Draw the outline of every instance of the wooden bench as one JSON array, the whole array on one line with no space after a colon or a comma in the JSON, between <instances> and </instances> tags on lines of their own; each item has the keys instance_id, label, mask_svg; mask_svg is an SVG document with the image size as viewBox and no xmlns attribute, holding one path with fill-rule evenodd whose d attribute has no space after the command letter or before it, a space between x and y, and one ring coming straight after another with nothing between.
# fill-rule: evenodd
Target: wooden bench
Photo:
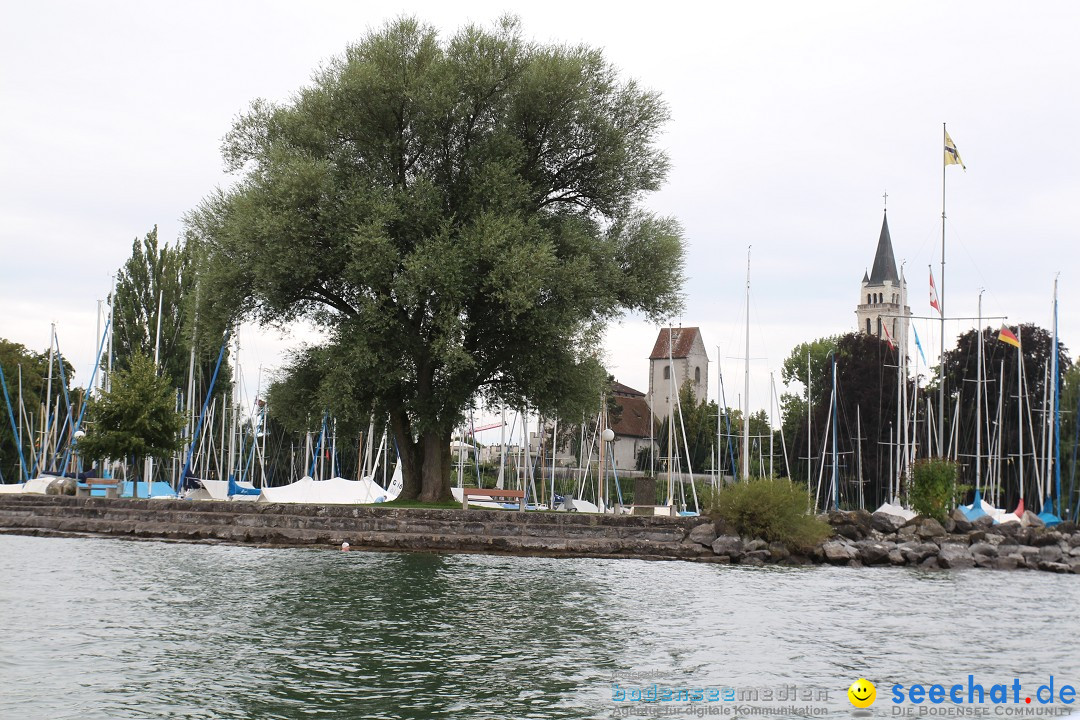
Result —
<instances>
[{"instance_id":1,"label":"wooden bench","mask_svg":"<svg viewBox=\"0 0 1080 720\"><path fill-rule=\"evenodd\" d=\"M91 497L93 488L101 488L106 490L105 498L116 498L119 494L119 481L114 478L88 478L77 485L76 496Z\"/></svg>"},{"instance_id":2,"label":"wooden bench","mask_svg":"<svg viewBox=\"0 0 1080 720\"><path fill-rule=\"evenodd\" d=\"M490 498L494 500L498 498L513 499L517 499L519 503L519 511L524 511L525 507L525 490L511 490L492 488L462 488L463 504L463 509L468 510L469 496L476 496Z\"/></svg>"}]
</instances>

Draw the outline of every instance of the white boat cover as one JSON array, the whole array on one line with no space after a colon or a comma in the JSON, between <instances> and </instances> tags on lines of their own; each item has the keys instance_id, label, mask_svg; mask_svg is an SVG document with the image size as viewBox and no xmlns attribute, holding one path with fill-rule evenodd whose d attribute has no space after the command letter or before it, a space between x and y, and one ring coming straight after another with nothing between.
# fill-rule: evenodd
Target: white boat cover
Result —
<instances>
[{"instance_id":1,"label":"white boat cover","mask_svg":"<svg viewBox=\"0 0 1080 720\"><path fill-rule=\"evenodd\" d=\"M26 483L16 483L14 484L0 484L0 494L20 494L26 492L24 490Z\"/></svg>"},{"instance_id":2,"label":"white boat cover","mask_svg":"<svg viewBox=\"0 0 1080 720\"><path fill-rule=\"evenodd\" d=\"M204 487L191 490L185 494L185 498L196 500L224 500L253 501L258 499L259 495L238 495L230 497L228 493L230 483L226 480L209 480L199 479L199 483ZM254 489L253 483L245 481L240 481L235 484L241 488Z\"/></svg>"},{"instance_id":3,"label":"white boat cover","mask_svg":"<svg viewBox=\"0 0 1080 720\"><path fill-rule=\"evenodd\" d=\"M985 514L989 516L996 522L1012 522L1007 515L1020 521L1015 514L1009 513L1003 509L995 507L986 501L985 498L980 497L980 507ZM971 510L974 504L962 506L964 509Z\"/></svg>"},{"instance_id":4,"label":"white boat cover","mask_svg":"<svg viewBox=\"0 0 1080 720\"><path fill-rule=\"evenodd\" d=\"M401 490L401 469L399 463L392 478L389 489L385 489L368 476L354 481L339 477L318 481L310 477L306 477L283 487L263 488L258 498L258 502L323 504L370 504L380 502L387 502L396 498Z\"/></svg>"},{"instance_id":5,"label":"white boat cover","mask_svg":"<svg viewBox=\"0 0 1080 720\"><path fill-rule=\"evenodd\" d=\"M916 517L916 513L913 512L904 508L898 504L886 502L881 505L875 512L878 512L902 518L906 521Z\"/></svg>"}]
</instances>

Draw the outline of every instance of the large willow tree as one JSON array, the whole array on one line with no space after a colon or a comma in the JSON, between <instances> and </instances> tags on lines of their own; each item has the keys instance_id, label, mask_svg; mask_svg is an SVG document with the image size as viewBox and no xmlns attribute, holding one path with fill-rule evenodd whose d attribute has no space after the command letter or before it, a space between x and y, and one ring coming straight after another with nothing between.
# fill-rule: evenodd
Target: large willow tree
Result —
<instances>
[{"instance_id":1,"label":"large willow tree","mask_svg":"<svg viewBox=\"0 0 1080 720\"><path fill-rule=\"evenodd\" d=\"M416 20L404 18L371 33L328 64L286 104L256 101L226 137L223 152L229 168L240 177L233 187L210 196L189 217L190 228L206 245L205 287L216 308L268 324L308 318L331 332L329 345L300 352L295 363L308 377L319 377L318 401L336 413L388 415L403 466L404 496L429 501L449 498L451 431L473 398L554 413L599 397L605 374L596 359L602 325L630 310L658 319L679 310L683 247L678 223L640 210L643 195L660 187L669 163L656 141L669 113L658 95L620 77L595 48L536 45L523 39L516 20L504 19L491 29L467 26L448 39Z\"/></svg>"}]
</instances>

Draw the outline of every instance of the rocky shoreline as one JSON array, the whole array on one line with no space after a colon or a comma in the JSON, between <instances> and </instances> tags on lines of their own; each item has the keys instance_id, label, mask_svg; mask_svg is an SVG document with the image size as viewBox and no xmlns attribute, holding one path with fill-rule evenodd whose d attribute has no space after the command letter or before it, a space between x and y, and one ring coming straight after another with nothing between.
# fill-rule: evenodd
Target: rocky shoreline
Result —
<instances>
[{"instance_id":1,"label":"rocky shoreline","mask_svg":"<svg viewBox=\"0 0 1080 720\"><path fill-rule=\"evenodd\" d=\"M757 539L748 541L724 531L717 523L703 523L691 531L690 538L709 547L720 561L750 565L823 563L856 567L889 565L937 569L987 568L1001 570L1025 569L1080 574L1080 533L1072 522L1048 528L1033 514L1026 513L1022 523L995 524L988 516L972 522L956 511L943 523L931 518L916 517L910 520L883 513L835 511L823 517L833 529L833 536L807 553L792 553L786 546Z\"/></svg>"},{"instance_id":2,"label":"rocky shoreline","mask_svg":"<svg viewBox=\"0 0 1080 720\"><path fill-rule=\"evenodd\" d=\"M382 506L330 506L131 499L79 498L60 495L0 495L0 533L52 536L88 536L283 547L338 548L345 541L354 549L426 552L471 552L558 557L587 557L683 560L753 566L778 565L906 566L927 569L984 568L1002 570L1027 569L1080 575L1080 533L1071 522L1047 529L1032 515L1022 523L995 525L987 518L971 523L957 514L943 522L919 517L909 521L883 513L835 512L823 517L833 529L832 536L808 551L795 551L781 543L736 536L720 522L696 517L650 517L541 512L520 513L491 510L411 509Z\"/></svg>"}]
</instances>

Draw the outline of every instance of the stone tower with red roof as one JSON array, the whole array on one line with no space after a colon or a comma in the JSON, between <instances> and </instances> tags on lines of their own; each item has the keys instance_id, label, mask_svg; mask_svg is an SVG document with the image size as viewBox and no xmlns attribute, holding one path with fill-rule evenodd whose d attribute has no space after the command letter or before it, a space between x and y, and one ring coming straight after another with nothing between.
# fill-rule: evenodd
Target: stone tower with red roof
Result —
<instances>
[{"instance_id":1,"label":"stone tower with red roof","mask_svg":"<svg viewBox=\"0 0 1080 720\"><path fill-rule=\"evenodd\" d=\"M650 364L648 402L658 422L670 415L675 402L674 395L685 382L689 381L695 398L699 401L708 399L709 358L698 326L682 328L661 328L649 358Z\"/></svg>"}]
</instances>

